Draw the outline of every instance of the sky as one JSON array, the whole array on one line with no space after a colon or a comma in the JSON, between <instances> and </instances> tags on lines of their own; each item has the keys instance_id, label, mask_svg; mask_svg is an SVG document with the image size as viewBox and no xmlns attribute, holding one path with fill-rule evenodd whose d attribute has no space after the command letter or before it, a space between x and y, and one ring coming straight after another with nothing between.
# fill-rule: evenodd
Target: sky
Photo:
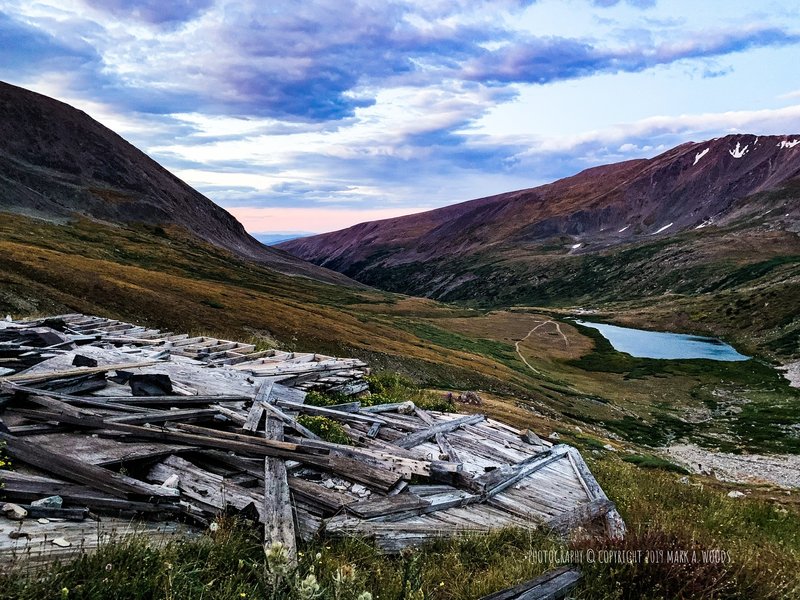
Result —
<instances>
[{"instance_id":1,"label":"sky","mask_svg":"<svg viewBox=\"0 0 800 600\"><path fill-rule=\"evenodd\" d=\"M330 231L364 221L411 213L473 198L540 185L599 164L652 156L688 140L699 141L731 133L800 134L800 4L793 0L363 0L169 0L0 0L0 79L68 102L110 127L233 214L253 233L301 233Z\"/></svg>"}]
</instances>

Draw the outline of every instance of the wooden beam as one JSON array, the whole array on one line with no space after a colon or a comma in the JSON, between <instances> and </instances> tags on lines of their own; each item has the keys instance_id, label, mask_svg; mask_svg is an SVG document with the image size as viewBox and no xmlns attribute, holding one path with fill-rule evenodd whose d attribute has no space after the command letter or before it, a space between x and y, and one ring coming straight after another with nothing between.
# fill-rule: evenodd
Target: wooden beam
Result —
<instances>
[{"instance_id":1,"label":"wooden beam","mask_svg":"<svg viewBox=\"0 0 800 600\"><path fill-rule=\"evenodd\" d=\"M501 467L474 479L469 485L489 497L493 496L538 470L561 458L567 454L569 447L564 445L558 445L543 453L539 454L517 464Z\"/></svg>"},{"instance_id":2,"label":"wooden beam","mask_svg":"<svg viewBox=\"0 0 800 600\"><path fill-rule=\"evenodd\" d=\"M442 422L419 431L414 432L393 442L397 445L404 448L411 448L425 442L431 438L435 437L436 433L444 433L455 430L464 425L468 425L477 423L485 419L485 415L478 414L474 415L469 415Z\"/></svg>"},{"instance_id":3,"label":"wooden beam","mask_svg":"<svg viewBox=\"0 0 800 600\"><path fill-rule=\"evenodd\" d=\"M8 454L13 458L25 463L39 468L45 471L108 493L115 496L125 498L130 494L139 496L174 497L179 495L176 491L147 484L133 478L65 456L48 451L31 442L0 432L0 440L6 441Z\"/></svg>"},{"instance_id":4,"label":"wooden beam","mask_svg":"<svg viewBox=\"0 0 800 600\"><path fill-rule=\"evenodd\" d=\"M38 383L61 378L93 374L119 370L126 370L146 367L158 364L162 361L151 361L145 361L126 363L119 363L88 368L80 368L57 371L42 373L20 373L0 378L0 384L10 382Z\"/></svg>"},{"instance_id":5,"label":"wooden beam","mask_svg":"<svg viewBox=\"0 0 800 600\"><path fill-rule=\"evenodd\" d=\"M265 547L275 543L281 543L288 553L290 564L295 565L297 556L295 525L285 460L266 457L264 463L264 498L263 505L265 536ZM284 425L283 421L270 412L266 417L265 426L265 438L269 440L283 441L284 435ZM270 405L269 393L263 401L257 398L258 402L266 406ZM273 384L269 383L270 393Z\"/></svg>"},{"instance_id":6,"label":"wooden beam","mask_svg":"<svg viewBox=\"0 0 800 600\"><path fill-rule=\"evenodd\" d=\"M565 535L574 529L588 524L598 518L605 516L610 510L614 509L614 504L606 498L598 498L587 503L581 504L546 521L545 527L560 535Z\"/></svg>"},{"instance_id":7,"label":"wooden beam","mask_svg":"<svg viewBox=\"0 0 800 600\"><path fill-rule=\"evenodd\" d=\"M576 587L582 576L578 568L567 565L551 571L531 580L510 588L485 596L479 600L560 600L564 598Z\"/></svg>"}]
</instances>

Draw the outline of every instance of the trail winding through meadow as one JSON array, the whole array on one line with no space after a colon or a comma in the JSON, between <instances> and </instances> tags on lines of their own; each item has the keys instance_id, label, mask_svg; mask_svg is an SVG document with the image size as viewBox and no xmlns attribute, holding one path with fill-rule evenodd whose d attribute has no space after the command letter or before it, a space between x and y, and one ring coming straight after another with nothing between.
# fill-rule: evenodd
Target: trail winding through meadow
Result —
<instances>
[{"instance_id":1,"label":"trail winding through meadow","mask_svg":"<svg viewBox=\"0 0 800 600\"><path fill-rule=\"evenodd\" d=\"M566 346L569 346L569 341L565 334L562 331L558 322L551 320L542 321L535 327L530 330L525 337L515 342L515 351L524 364L531 370L537 374L542 375L542 373L530 364L520 351L520 344L527 340L531 335L541 327L548 324L553 324L558 333L564 341Z\"/></svg>"}]
</instances>

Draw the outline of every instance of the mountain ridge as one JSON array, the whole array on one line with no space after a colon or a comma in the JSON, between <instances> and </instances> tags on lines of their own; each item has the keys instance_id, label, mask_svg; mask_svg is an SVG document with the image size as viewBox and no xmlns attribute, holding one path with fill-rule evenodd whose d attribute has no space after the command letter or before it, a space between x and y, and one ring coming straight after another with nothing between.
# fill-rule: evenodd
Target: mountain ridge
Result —
<instances>
[{"instance_id":1,"label":"mountain ridge","mask_svg":"<svg viewBox=\"0 0 800 600\"><path fill-rule=\"evenodd\" d=\"M766 136L738 134L701 142L686 142L651 159L638 159L594 167L546 185L477 199L403 217L359 224L344 230L285 242L277 246L307 260L331 268L374 285L368 273L372 268L391 269L402 265L423 264L487 254L491 248L516 253L537 252L536 247L559 245L566 254L576 254L655 239L687 231L728 224L745 215L761 215L773 207L741 204L744 199L782 188L800 177L800 135ZM797 203L785 202L787 221L774 226L794 231L798 221Z\"/></svg>"},{"instance_id":2,"label":"mountain ridge","mask_svg":"<svg viewBox=\"0 0 800 600\"><path fill-rule=\"evenodd\" d=\"M249 235L236 219L120 136L85 113L63 102L4 82L0 83L0 211L48 219L83 217L118 224L144 223L155 226L177 225L202 240L286 274L351 286L360 285L337 273L311 265L281 250L265 246Z\"/></svg>"}]
</instances>

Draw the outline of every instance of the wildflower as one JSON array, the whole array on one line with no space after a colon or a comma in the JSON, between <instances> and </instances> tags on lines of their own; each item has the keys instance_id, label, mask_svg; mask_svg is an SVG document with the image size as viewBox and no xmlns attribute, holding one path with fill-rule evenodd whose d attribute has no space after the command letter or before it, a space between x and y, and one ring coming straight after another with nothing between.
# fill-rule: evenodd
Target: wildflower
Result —
<instances>
[{"instance_id":1,"label":"wildflower","mask_svg":"<svg viewBox=\"0 0 800 600\"><path fill-rule=\"evenodd\" d=\"M67 587L63 587L61 590L61 598L65 600L66 599L68 598L69 594L69 590Z\"/></svg>"},{"instance_id":2,"label":"wildflower","mask_svg":"<svg viewBox=\"0 0 800 600\"><path fill-rule=\"evenodd\" d=\"M247 594L244 592L242 592L238 595L242 598L246 598Z\"/></svg>"},{"instance_id":3,"label":"wildflower","mask_svg":"<svg viewBox=\"0 0 800 600\"><path fill-rule=\"evenodd\" d=\"M297 586L297 592L299 600L312 600L319 597L323 593L314 573L309 573L306 577L299 582Z\"/></svg>"},{"instance_id":4,"label":"wildflower","mask_svg":"<svg viewBox=\"0 0 800 600\"><path fill-rule=\"evenodd\" d=\"M105 569L106 571L110 571L113 569L113 565L110 563L109 563L105 565Z\"/></svg>"},{"instance_id":5,"label":"wildflower","mask_svg":"<svg viewBox=\"0 0 800 600\"><path fill-rule=\"evenodd\" d=\"M168 562L165 562L164 565L167 571L168 570L172 570L173 566L172 563Z\"/></svg>"},{"instance_id":6,"label":"wildflower","mask_svg":"<svg viewBox=\"0 0 800 600\"><path fill-rule=\"evenodd\" d=\"M365 591L360 594L357 598L357 600L373 600L373 595L369 592Z\"/></svg>"},{"instance_id":7,"label":"wildflower","mask_svg":"<svg viewBox=\"0 0 800 600\"><path fill-rule=\"evenodd\" d=\"M281 542L273 542L266 551L267 566L271 574L276 577L284 576L289 570L289 556L286 548Z\"/></svg>"}]
</instances>

